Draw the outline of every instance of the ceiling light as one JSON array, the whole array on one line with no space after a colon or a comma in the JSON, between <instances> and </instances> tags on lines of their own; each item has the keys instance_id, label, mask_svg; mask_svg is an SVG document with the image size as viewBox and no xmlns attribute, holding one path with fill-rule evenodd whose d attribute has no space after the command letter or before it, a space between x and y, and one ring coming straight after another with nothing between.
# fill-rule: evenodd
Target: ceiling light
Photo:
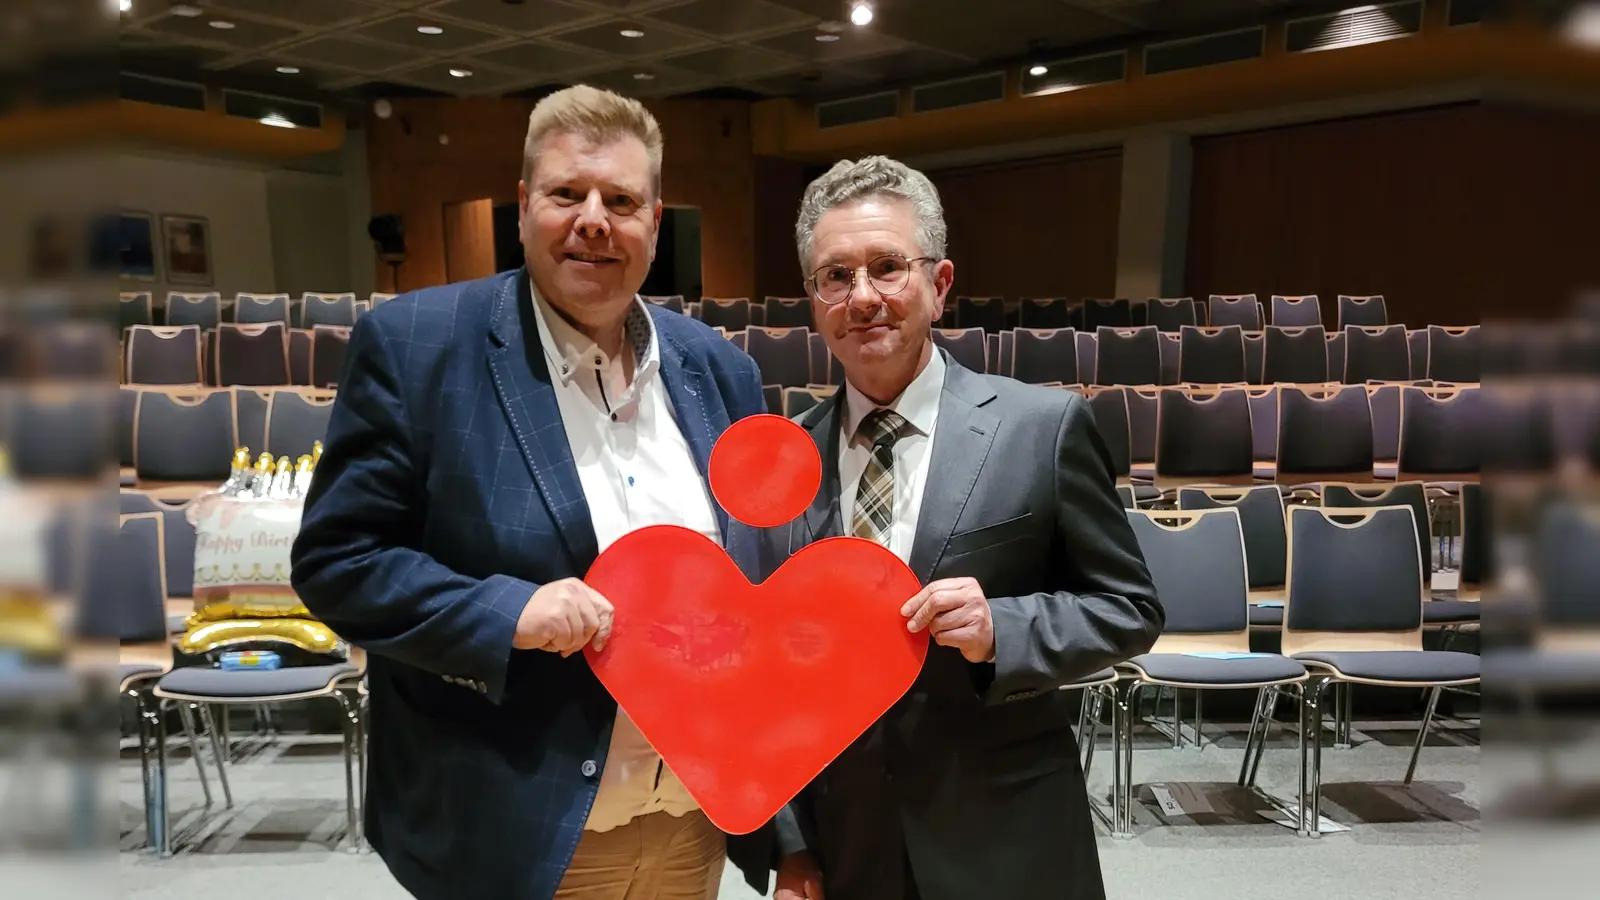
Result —
<instances>
[{"instance_id":1,"label":"ceiling light","mask_svg":"<svg viewBox=\"0 0 1600 900\"><path fill-rule=\"evenodd\" d=\"M129 12L132 8L132 0L120 0L119 7L121 12Z\"/></svg>"},{"instance_id":2,"label":"ceiling light","mask_svg":"<svg viewBox=\"0 0 1600 900\"><path fill-rule=\"evenodd\" d=\"M450 75L459 78L469 77L473 74L470 69L462 68L450 68L448 71Z\"/></svg>"},{"instance_id":3,"label":"ceiling light","mask_svg":"<svg viewBox=\"0 0 1600 900\"><path fill-rule=\"evenodd\" d=\"M282 128L288 128L292 129L297 127L294 123L279 113L273 112L258 120L260 124Z\"/></svg>"},{"instance_id":4,"label":"ceiling light","mask_svg":"<svg viewBox=\"0 0 1600 900\"><path fill-rule=\"evenodd\" d=\"M656 78L655 74L648 72L637 72L633 74L633 79L643 81L653 80Z\"/></svg>"},{"instance_id":5,"label":"ceiling light","mask_svg":"<svg viewBox=\"0 0 1600 900\"><path fill-rule=\"evenodd\" d=\"M421 34L428 35L439 35L443 33L443 28L435 25L424 25L416 27L416 31Z\"/></svg>"},{"instance_id":6,"label":"ceiling light","mask_svg":"<svg viewBox=\"0 0 1600 900\"><path fill-rule=\"evenodd\" d=\"M281 74L286 74L290 75L295 74L299 74L301 70L297 67L284 65L286 66L277 66L276 71Z\"/></svg>"},{"instance_id":7,"label":"ceiling light","mask_svg":"<svg viewBox=\"0 0 1600 900\"><path fill-rule=\"evenodd\" d=\"M209 23L210 27L221 30L233 30L236 26L234 22L222 20L214 20Z\"/></svg>"},{"instance_id":8,"label":"ceiling light","mask_svg":"<svg viewBox=\"0 0 1600 900\"><path fill-rule=\"evenodd\" d=\"M819 42L835 42L840 40L840 35L829 33L822 33L815 36L815 40Z\"/></svg>"},{"instance_id":9,"label":"ceiling light","mask_svg":"<svg viewBox=\"0 0 1600 900\"><path fill-rule=\"evenodd\" d=\"M203 14L203 10L196 6L187 4L182 4L171 7L170 11L172 15L180 17L191 18L198 17Z\"/></svg>"},{"instance_id":10,"label":"ceiling light","mask_svg":"<svg viewBox=\"0 0 1600 900\"><path fill-rule=\"evenodd\" d=\"M1044 65L1033 65L1029 70L1029 74L1033 76L1042 76L1048 73L1048 68Z\"/></svg>"},{"instance_id":11,"label":"ceiling light","mask_svg":"<svg viewBox=\"0 0 1600 900\"><path fill-rule=\"evenodd\" d=\"M863 3L859 3L852 7L850 19L854 25L861 26L865 26L869 24L873 21L873 12L869 4Z\"/></svg>"},{"instance_id":12,"label":"ceiling light","mask_svg":"<svg viewBox=\"0 0 1600 900\"><path fill-rule=\"evenodd\" d=\"M625 28L619 31L619 34L624 37L634 39L641 38L644 36L644 32L636 28Z\"/></svg>"}]
</instances>

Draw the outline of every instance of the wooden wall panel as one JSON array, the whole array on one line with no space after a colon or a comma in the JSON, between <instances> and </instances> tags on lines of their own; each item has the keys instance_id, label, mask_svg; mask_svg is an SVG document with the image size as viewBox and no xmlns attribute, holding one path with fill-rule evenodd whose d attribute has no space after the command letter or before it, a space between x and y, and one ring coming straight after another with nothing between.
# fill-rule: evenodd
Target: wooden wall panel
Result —
<instances>
[{"instance_id":1,"label":"wooden wall panel","mask_svg":"<svg viewBox=\"0 0 1600 900\"><path fill-rule=\"evenodd\" d=\"M482 278L494 274L495 252L493 225L493 201L484 199L445 204L442 227L445 241L446 273L448 281L453 282Z\"/></svg>"},{"instance_id":2,"label":"wooden wall panel","mask_svg":"<svg viewBox=\"0 0 1600 900\"><path fill-rule=\"evenodd\" d=\"M1110 297L1115 289L1121 178L1121 151L1104 151L1017 163L929 173L941 193L949 234L948 257L955 263L955 295L1020 297Z\"/></svg>"},{"instance_id":3,"label":"wooden wall panel","mask_svg":"<svg viewBox=\"0 0 1600 900\"><path fill-rule=\"evenodd\" d=\"M805 167L802 163L770 158L757 158L756 163L755 208L755 239L756 265L755 288L757 296L795 297L804 294L802 270L797 257L794 233L800 202L807 184Z\"/></svg>"},{"instance_id":4,"label":"wooden wall panel","mask_svg":"<svg viewBox=\"0 0 1600 900\"><path fill-rule=\"evenodd\" d=\"M1512 111L1471 104L1199 139L1195 141L1186 277L1187 292L1199 297L1209 293L1317 293L1323 297L1325 321L1333 324L1338 293L1383 293L1393 319L1411 325L1472 323L1492 315L1552 315L1564 309L1575 289L1600 283L1600 261L1579 226L1600 201L1600 182L1586 174L1600 155L1600 124L1548 112Z\"/></svg>"}]
</instances>

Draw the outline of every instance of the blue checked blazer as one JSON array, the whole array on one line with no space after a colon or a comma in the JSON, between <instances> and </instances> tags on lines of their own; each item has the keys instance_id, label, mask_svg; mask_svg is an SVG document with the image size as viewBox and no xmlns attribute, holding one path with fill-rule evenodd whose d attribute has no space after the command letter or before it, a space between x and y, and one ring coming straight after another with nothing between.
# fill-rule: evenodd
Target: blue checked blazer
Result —
<instances>
[{"instance_id":1,"label":"blue checked blazer","mask_svg":"<svg viewBox=\"0 0 1600 900\"><path fill-rule=\"evenodd\" d=\"M293 554L293 585L311 612L369 655L370 769L365 816L369 839L403 887L422 900L549 900L579 841L605 762L616 706L583 657L512 649L519 614L539 584L584 575L597 555L597 542L541 348L525 269L400 296L360 319L352 332L346 364ZM713 442L732 421L766 411L759 374L752 360L706 325L674 312L652 308L660 344L661 372L678 422L704 476ZM729 855L764 892L771 859L764 832L730 841ZM759 539L716 509L730 554L751 578L760 577Z\"/></svg>"}]
</instances>

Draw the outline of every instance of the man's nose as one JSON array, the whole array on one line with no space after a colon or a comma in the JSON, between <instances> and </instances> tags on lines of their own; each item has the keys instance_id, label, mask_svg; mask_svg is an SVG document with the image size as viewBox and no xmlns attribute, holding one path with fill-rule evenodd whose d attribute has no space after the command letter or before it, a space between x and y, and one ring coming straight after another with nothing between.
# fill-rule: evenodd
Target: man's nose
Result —
<instances>
[{"instance_id":1,"label":"man's nose","mask_svg":"<svg viewBox=\"0 0 1600 900\"><path fill-rule=\"evenodd\" d=\"M852 312L868 314L876 314L878 307L884 303L884 298L876 288L864 269L857 269L852 275L854 283L848 302Z\"/></svg>"},{"instance_id":2,"label":"man's nose","mask_svg":"<svg viewBox=\"0 0 1600 900\"><path fill-rule=\"evenodd\" d=\"M575 228L579 235L587 240L606 236L609 232L609 218L598 190L589 192L579 207Z\"/></svg>"}]
</instances>

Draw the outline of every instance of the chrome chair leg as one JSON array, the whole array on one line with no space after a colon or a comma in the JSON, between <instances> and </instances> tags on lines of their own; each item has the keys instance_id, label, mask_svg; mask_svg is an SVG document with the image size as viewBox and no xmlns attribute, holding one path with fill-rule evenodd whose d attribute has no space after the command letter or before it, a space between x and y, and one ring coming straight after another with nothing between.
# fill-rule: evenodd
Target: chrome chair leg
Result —
<instances>
[{"instance_id":1,"label":"chrome chair leg","mask_svg":"<svg viewBox=\"0 0 1600 900\"><path fill-rule=\"evenodd\" d=\"M332 694L341 706L344 716L342 724L343 740L343 755L346 795L347 832L349 839L349 852L359 852L362 840L357 820L356 809L354 764L357 714L353 708L352 702L345 692L336 690Z\"/></svg>"},{"instance_id":2,"label":"chrome chair leg","mask_svg":"<svg viewBox=\"0 0 1600 900\"><path fill-rule=\"evenodd\" d=\"M1265 743L1270 734L1270 729L1274 719L1279 696L1279 688L1274 687L1267 689L1267 699L1266 710L1263 720L1263 730L1256 747L1254 756L1251 761L1248 782L1248 786L1254 787L1257 781L1260 763L1264 752Z\"/></svg>"},{"instance_id":3,"label":"chrome chair leg","mask_svg":"<svg viewBox=\"0 0 1600 900\"><path fill-rule=\"evenodd\" d=\"M192 704L184 703L176 704L192 757L194 761L205 799L204 808L208 810L212 807L214 800L196 735L191 708Z\"/></svg>"},{"instance_id":4,"label":"chrome chair leg","mask_svg":"<svg viewBox=\"0 0 1600 900\"><path fill-rule=\"evenodd\" d=\"M1133 778L1133 743L1132 736L1134 716L1125 717L1125 727L1120 755L1122 768L1121 788L1120 817L1117 834L1124 837L1132 836L1132 808L1136 795ZM1128 689L1128 708L1136 710L1144 687L1141 682L1131 682Z\"/></svg>"},{"instance_id":5,"label":"chrome chair leg","mask_svg":"<svg viewBox=\"0 0 1600 900\"><path fill-rule=\"evenodd\" d=\"M1417 763L1436 709L1442 690L1441 686L1435 686L1430 690L1429 697L1425 713L1410 759L1404 781L1408 786L1412 783Z\"/></svg>"},{"instance_id":6,"label":"chrome chair leg","mask_svg":"<svg viewBox=\"0 0 1600 900\"><path fill-rule=\"evenodd\" d=\"M1313 682L1308 688L1303 705L1306 712L1302 720L1311 733L1302 735L1302 746L1308 739L1310 744L1310 773L1308 786L1309 796L1301 802L1301 823L1307 836L1320 837L1320 802L1322 735L1322 700L1332 679L1323 678Z\"/></svg>"},{"instance_id":7,"label":"chrome chair leg","mask_svg":"<svg viewBox=\"0 0 1600 900\"><path fill-rule=\"evenodd\" d=\"M1335 747L1342 750L1352 749L1351 735L1353 712L1353 691L1354 685L1346 682L1336 684Z\"/></svg>"},{"instance_id":8,"label":"chrome chair leg","mask_svg":"<svg viewBox=\"0 0 1600 900\"><path fill-rule=\"evenodd\" d=\"M1193 748L1198 751L1204 749L1204 743L1202 734L1203 718L1202 711L1203 691L1197 688L1194 692L1194 741Z\"/></svg>"},{"instance_id":9,"label":"chrome chair leg","mask_svg":"<svg viewBox=\"0 0 1600 900\"><path fill-rule=\"evenodd\" d=\"M1265 702L1267 688L1258 689L1257 697L1251 720L1240 768L1238 779L1239 786L1248 786L1248 776L1255 743L1257 739ZM1264 743L1265 737L1264 733L1259 736Z\"/></svg>"},{"instance_id":10,"label":"chrome chair leg","mask_svg":"<svg viewBox=\"0 0 1600 900\"><path fill-rule=\"evenodd\" d=\"M1100 685L1085 691L1083 698L1083 706L1080 719L1084 719L1086 714L1086 724L1080 727L1079 734L1082 756L1082 767L1085 781L1090 775L1100 720L1103 713L1103 696Z\"/></svg>"},{"instance_id":11,"label":"chrome chair leg","mask_svg":"<svg viewBox=\"0 0 1600 900\"><path fill-rule=\"evenodd\" d=\"M205 727L208 735L213 757L218 771L218 778L222 788L226 808L233 809L234 803L226 768L226 756L211 707L211 705L196 705L202 723Z\"/></svg>"},{"instance_id":12,"label":"chrome chair leg","mask_svg":"<svg viewBox=\"0 0 1600 900\"><path fill-rule=\"evenodd\" d=\"M169 801L167 756L165 734L161 715L165 702L153 697L148 709L155 748L156 764L156 787L154 791L157 809L151 820L159 824L159 833L151 835L151 844L161 858L169 858L172 854L171 821Z\"/></svg>"}]
</instances>

